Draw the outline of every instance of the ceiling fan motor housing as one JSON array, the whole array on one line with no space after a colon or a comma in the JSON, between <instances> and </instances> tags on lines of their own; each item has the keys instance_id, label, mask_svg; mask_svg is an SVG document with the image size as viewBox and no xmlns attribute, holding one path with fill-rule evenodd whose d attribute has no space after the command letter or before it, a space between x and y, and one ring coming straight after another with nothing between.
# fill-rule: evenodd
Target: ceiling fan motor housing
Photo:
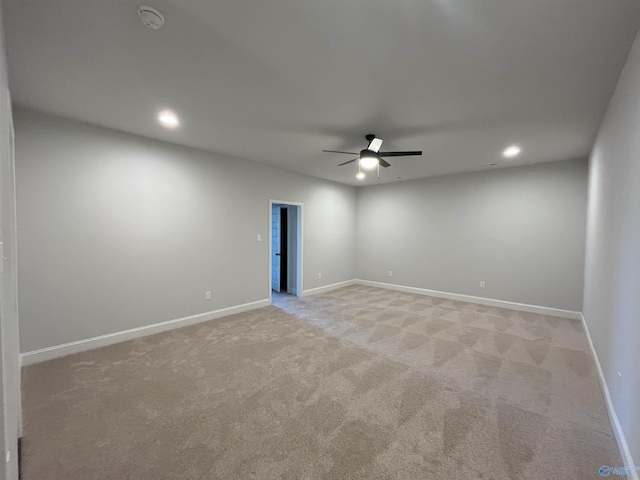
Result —
<instances>
[{"instance_id":1,"label":"ceiling fan motor housing","mask_svg":"<svg viewBox=\"0 0 640 480\"><path fill-rule=\"evenodd\" d=\"M373 158L378 158L377 154L374 152L368 149L364 149L360 151L360 158L372 157Z\"/></svg>"}]
</instances>

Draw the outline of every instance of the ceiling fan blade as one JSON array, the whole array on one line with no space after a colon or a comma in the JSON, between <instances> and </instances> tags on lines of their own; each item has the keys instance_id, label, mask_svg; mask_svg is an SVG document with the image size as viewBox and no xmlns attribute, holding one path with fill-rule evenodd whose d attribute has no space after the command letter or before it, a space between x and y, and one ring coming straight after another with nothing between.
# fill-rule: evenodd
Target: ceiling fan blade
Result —
<instances>
[{"instance_id":1,"label":"ceiling fan blade","mask_svg":"<svg viewBox=\"0 0 640 480\"><path fill-rule=\"evenodd\" d=\"M367 148L367 149L376 153L378 152L383 142L383 140L378 138L373 138L370 142Z\"/></svg>"},{"instance_id":2,"label":"ceiling fan blade","mask_svg":"<svg viewBox=\"0 0 640 480\"><path fill-rule=\"evenodd\" d=\"M422 155L422 151L399 151L397 152L380 152L379 151L378 156L382 157L386 156L387 157L408 156L413 156Z\"/></svg>"},{"instance_id":3,"label":"ceiling fan blade","mask_svg":"<svg viewBox=\"0 0 640 480\"><path fill-rule=\"evenodd\" d=\"M354 159L344 162L338 165L338 166L342 166L348 164L349 164L357 160L358 160L358 158L354 158Z\"/></svg>"},{"instance_id":4,"label":"ceiling fan blade","mask_svg":"<svg viewBox=\"0 0 640 480\"><path fill-rule=\"evenodd\" d=\"M338 153L343 154L358 155L358 153L356 152L335 151L333 150L322 150L322 152L329 153Z\"/></svg>"},{"instance_id":5,"label":"ceiling fan blade","mask_svg":"<svg viewBox=\"0 0 640 480\"><path fill-rule=\"evenodd\" d=\"M379 157L379 162L380 166L385 167L385 168L390 166L392 165L384 160L385 159L380 158Z\"/></svg>"}]
</instances>

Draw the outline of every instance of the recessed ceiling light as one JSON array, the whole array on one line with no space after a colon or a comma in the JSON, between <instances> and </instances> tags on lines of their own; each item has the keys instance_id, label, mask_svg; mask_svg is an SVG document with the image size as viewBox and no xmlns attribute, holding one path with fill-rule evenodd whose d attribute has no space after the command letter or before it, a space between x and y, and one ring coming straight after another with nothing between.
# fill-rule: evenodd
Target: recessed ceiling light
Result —
<instances>
[{"instance_id":1,"label":"recessed ceiling light","mask_svg":"<svg viewBox=\"0 0 640 480\"><path fill-rule=\"evenodd\" d=\"M359 172L356 176L357 179L359 180L363 180L365 178L365 174L363 172Z\"/></svg>"},{"instance_id":2,"label":"recessed ceiling light","mask_svg":"<svg viewBox=\"0 0 640 480\"><path fill-rule=\"evenodd\" d=\"M513 145L508 147L502 153L503 157L508 158L513 158L519 155L521 151L521 150L520 146Z\"/></svg>"},{"instance_id":3,"label":"recessed ceiling light","mask_svg":"<svg viewBox=\"0 0 640 480\"><path fill-rule=\"evenodd\" d=\"M174 128L178 127L180 123L178 118L176 114L169 110L164 110L158 114L158 121L164 126L168 128Z\"/></svg>"}]
</instances>

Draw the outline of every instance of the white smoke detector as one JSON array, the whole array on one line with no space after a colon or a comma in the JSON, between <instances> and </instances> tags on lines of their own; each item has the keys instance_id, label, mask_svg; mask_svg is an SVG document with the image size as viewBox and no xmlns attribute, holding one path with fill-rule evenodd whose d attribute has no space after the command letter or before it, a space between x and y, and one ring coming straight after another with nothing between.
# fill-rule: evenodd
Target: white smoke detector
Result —
<instances>
[{"instance_id":1,"label":"white smoke detector","mask_svg":"<svg viewBox=\"0 0 640 480\"><path fill-rule=\"evenodd\" d=\"M157 10L151 7L142 5L138 11L138 15L144 25L150 28L155 30L161 27L164 23L164 16Z\"/></svg>"}]
</instances>

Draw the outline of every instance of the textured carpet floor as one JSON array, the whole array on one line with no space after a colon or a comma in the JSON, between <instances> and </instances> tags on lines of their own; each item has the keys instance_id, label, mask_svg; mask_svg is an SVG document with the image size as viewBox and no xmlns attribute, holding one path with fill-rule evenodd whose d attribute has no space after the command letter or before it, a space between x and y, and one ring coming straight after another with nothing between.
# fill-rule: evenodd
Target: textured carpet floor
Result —
<instances>
[{"instance_id":1,"label":"textured carpet floor","mask_svg":"<svg viewBox=\"0 0 640 480\"><path fill-rule=\"evenodd\" d=\"M600 465L621 465L594 367L580 322L362 286L352 286L305 299L278 297L273 306L24 368L24 401L23 480L316 479L597 479Z\"/></svg>"}]
</instances>

